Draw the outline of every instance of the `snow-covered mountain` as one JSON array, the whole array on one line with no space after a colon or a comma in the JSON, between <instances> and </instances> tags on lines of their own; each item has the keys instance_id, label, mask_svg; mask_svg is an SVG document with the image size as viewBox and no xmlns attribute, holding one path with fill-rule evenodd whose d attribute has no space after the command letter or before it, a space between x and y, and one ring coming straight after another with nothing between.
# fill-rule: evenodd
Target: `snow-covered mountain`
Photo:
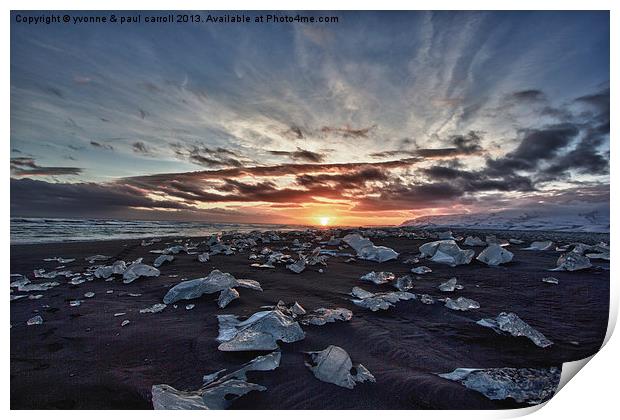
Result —
<instances>
[{"instance_id":1,"label":"snow-covered mountain","mask_svg":"<svg viewBox=\"0 0 620 420\"><path fill-rule=\"evenodd\" d=\"M550 208L544 207L539 209L529 208L512 209L486 213L440 215L419 217L405 222L401 226L452 228L483 229L573 232L609 232L610 218L608 205L567 207L559 206Z\"/></svg>"}]
</instances>

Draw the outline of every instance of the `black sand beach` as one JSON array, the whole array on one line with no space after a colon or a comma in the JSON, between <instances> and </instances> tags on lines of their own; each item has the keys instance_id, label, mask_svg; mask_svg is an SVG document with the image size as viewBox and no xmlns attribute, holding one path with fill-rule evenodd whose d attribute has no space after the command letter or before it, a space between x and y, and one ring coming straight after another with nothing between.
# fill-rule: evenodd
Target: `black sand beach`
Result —
<instances>
[{"instance_id":1,"label":"black sand beach","mask_svg":"<svg viewBox=\"0 0 620 420\"><path fill-rule=\"evenodd\" d=\"M407 274L413 265L404 263L426 241L402 238L372 238L376 245L386 245L400 253L399 259L382 263L360 260L346 264L344 257L330 257L326 267L313 266L298 275L279 265L272 269L251 268L247 250L230 256L214 255L208 263L197 262L196 255L177 254L173 263L162 265L160 277L138 279L130 284L100 280L70 286L62 276L54 279L62 284L42 293L43 297L34 301L26 298L11 302L11 409L151 409L151 385L164 383L185 391L199 388L203 375L225 368L235 368L264 352L218 352L218 313L248 316L281 300L287 303L299 302L305 309L341 307L354 311L352 321L305 327L306 339L290 344L281 344L282 360L279 368L270 372L252 372L247 376L268 389L263 392L253 392L233 402L232 409L496 409L528 406L510 399L493 401L457 383L435 376L458 368L523 367L548 367L590 356L600 348L606 331L609 305L609 262L593 260L593 268L575 272L550 272L561 252L522 250L525 245L511 245L507 248L515 254L513 262L493 269L477 261L453 268L422 259L418 265L430 266L434 272L419 276L412 293L427 293L435 297L466 297L480 302L480 309L463 312L448 309L440 302L427 306L418 300L402 301L387 311L372 312L351 303L349 294L355 285L374 292L395 290L390 286L361 282L359 277L371 271L390 271L398 276ZM11 246L11 273L27 275L33 281L33 269L51 270L60 264L42 260L51 257L77 258L66 267L76 272L89 266L84 257L102 253L128 262L140 257L149 265L158 256L147 252L173 240L168 238L145 248L136 240ZM241 297L220 310L216 303L217 293L167 307L163 312L139 314L139 310L161 302L168 289L182 280L205 276L214 269L261 282L263 292L240 288ZM376 383L363 383L350 390L317 380L305 366L303 352L321 350L332 344L346 349L354 363L361 363L376 377ZM539 348L525 337L502 336L475 323L478 319L497 316L502 311L514 312L555 343L548 348ZM606 235L510 232L493 232L503 238L519 238L526 241L552 239L561 245L577 241L592 244L610 238ZM465 289L444 294L436 286L454 276ZM291 242L296 236L282 234L284 241L265 244L275 250ZM38 314L45 319L42 325L26 326L26 320ZM558 285L543 283L540 279L550 275L560 280ZM70 307L69 300L83 299L81 306ZM197 305L191 310L184 309L187 302ZM88 291L96 294L89 299L82 296ZM131 323L121 328L121 320L129 319ZM120 311L128 314L122 317L112 316ZM472 232L483 237L488 232ZM142 293L135 298L127 293Z\"/></svg>"}]
</instances>

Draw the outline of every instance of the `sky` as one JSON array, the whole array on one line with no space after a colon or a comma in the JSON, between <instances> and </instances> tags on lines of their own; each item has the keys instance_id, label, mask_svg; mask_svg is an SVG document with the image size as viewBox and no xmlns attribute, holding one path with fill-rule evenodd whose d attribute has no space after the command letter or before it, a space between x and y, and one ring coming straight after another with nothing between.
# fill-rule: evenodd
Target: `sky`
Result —
<instances>
[{"instance_id":1,"label":"sky","mask_svg":"<svg viewBox=\"0 0 620 420\"><path fill-rule=\"evenodd\" d=\"M64 217L349 225L388 225L427 215L481 213L514 208L546 208L609 204L609 12L536 12L300 12L308 16L338 16L338 23L140 24L16 24L15 15L40 16L41 12L11 12L11 216ZM143 18L156 12L141 12Z\"/></svg>"}]
</instances>

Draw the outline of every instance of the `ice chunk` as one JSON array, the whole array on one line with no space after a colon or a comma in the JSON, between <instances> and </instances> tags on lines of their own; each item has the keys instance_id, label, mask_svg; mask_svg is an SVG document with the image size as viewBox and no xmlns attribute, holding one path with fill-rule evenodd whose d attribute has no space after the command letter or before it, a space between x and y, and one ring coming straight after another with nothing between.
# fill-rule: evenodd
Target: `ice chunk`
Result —
<instances>
[{"instance_id":1,"label":"ice chunk","mask_svg":"<svg viewBox=\"0 0 620 420\"><path fill-rule=\"evenodd\" d=\"M432 261L449 265L453 267L459 265L469 264L476 252L468 249L464 250L459 247L454 240L441 240L423 244L419 248L422 257L429 257Z\"/></svg>"},{"instance_id":2,"label":"ice chunk","mask_svg":"<svg viewBox=\"0 0 620 420\"><path fill-rule=\"evenodd\" d=\"M481 393L491 400L500 400L511 398L520 403L539 404L551 398L555 393L559 384L561 373L561 368L557 367L549 368L502 368L480 369L459 368L450 373L441 374L437 376L450 380L459 382L468 388Z\"/></svg>"},{"instance_id":3,"label":"ice chunk","mask_svg":"<svg viewBox=\"0 0 620 420\"><path fill-rule=\"evenodd\" d=\"M210 257L209 258L209 253L206 252L204 253L199 254L197 258L199 262L204 263L209 261Z\"/></svg>"},{"instance_id":4,"label":"ice chunk","mask_svg":"<svg viewBox=\"0 0 620 420\"><path fill-rule=\"evenodd\" d=\"M43 283L29 283L22 285L18 286L17 290L20 292L44 291L48 290L59 285L61 283L55 282L45 282Z\"/></svg>"},{"instance_id":5,"label":"ice chunk","mask_svg":"<svg viewBox=\"0 0 620 420\"><path fill-rule=\"evenodd\" d=\"M513 238L510 238L509 241L510 244L514 244L517 245L522 244L525 242L522 240L517 239Z\"/></svg>"},{"instance_id":6,"label":"ice chunk","mask_svg":"<svg viewBox=\"0 0 620 420\"><path fill-rule=\"evenodd\" d=\"M400 277L394 281L393 286L400 291L404 292L409 290L413 288L414 287L413 283L414 279L410 275L406 275Z\"/></svg>"},{"instance_id":7,"label":"ice chunk","mask_svg":"<svg viewBox=\"0 0 620 420\"><path fill-rule=\"evenodd\" d=\"M158 257L155 260L153 264L154 267L159 267L165 263L167 262L171 262L174 260L174 256L170 255L163 254Z\"/></svg>"},{"instance_id":8,"label":"ice chunk","mask_svg":"<svg viewBox=\"0 0 620 420\"><path fill-rule=\"evenodd\" d=\"M343 241L356 251L358 258L368 260L379 262L383 262L397 258L399 254L390 248L382 246L375 246L373 242L368 239L358 234L348 234L343 239Z\"/></svg>"},{"instance_id":9,"label":"ice chunk","mask_svg":"<svg viewBox=\"0 0 620 420\"><path fill-rule=\"evenodd\" d=\"M102 278L106 279L110 277L115 274L120 275L124 273L127 268L125 262L121 260L116 260L112 265L106 266L99 266L94 272L95 278Z\"/></svg>"},{"instance_id":10,"label":"ice chunk","mask_svg":"<svg viewBox=\"0 0 620 420\"><path fill-rule=\"evenodd\" d=\"M264 291L263 290L259 282L254 280L246 279L237 279L238 287L248 288L253 290L262 291Z\"/></svg>"},{"instance_id":11,"label":"ice chunk","mask_svg":"<svg viewBox=\"0 0 620 420\"><path fill-rule=\"evenodd\" d=\"M450 309L455 310L466 311L472 309L476 309L480 308L480 304L474 300L462 297L460 297L455 300L448 298L446 299L445 306Z\"/></svg>"},{"instance_id":12,"label":"ice chunk","mask_svg":"<svg viewBox=\"0 0 620 420\"><path fill-rule=\"evenodd\" d=\"M186 310L192 310L195 306L195 304L187 304L185 307Z\"/></svg>"},{"instance_id":13,"label":"ice chunk","mask_svg":"<svg viewBox=\"0 0 620 420\"><path fill-rule=\"evenodd\" d=\"M415 299L415 295L411 293L398 291L399 292L372 293L355 286L350 294L358 299L352 299L352 302L358 306L366 308L372 311L387 310L397 302L401 300L406 300Z\"/></svg>"},{"instance_id":14,"label":"ice chunk","mask_svg":"<svg viewBox=\"0 0 620 420\"><path fill-rule=\"evenodd\" d=\"M452 278L445 282L439 285L438 288L440 291L447 292L451 292L455 290L456 289L460 289L464 288L462 286L457 284L457 279L456 277L452 277Z\"/></svg>"},{"instance_id":15,"label":"ice chunk","mask_svg":"<svg viewBox=\"0 0 620 420\"><path fill-rule=\"evenodd\" d=\"M294 317L295 316L304 315L306 314L306 310L297 302L294 302L294 303L290 309L290 310Z\"/></svg>"},{"instance_id":16,"label":"ice chunk","mask_svg":"<svg viewBox=\"0 0 620 420\"><path fill-rule=\"evenodd\" d=\"M331 383L346 388L353 389L357 382L366 382L364 381L376 382L374 377L363 365L359 364L354 367L348 353L343 349L337 346L331 345L325 349L317 352L307 352L309 359L305 363L307 367L311 370L316 378L324 382Z\"/></svg>"},{"instance_id":17,"label":"ice chunk","mask_svg":"<svg viewBox=\"0 0 620 420\"><path fill-rule=\"evenodd\" d=\"M481 252L476 259L490 266L495 266L512 261L514 254L498 245L490 245Z\"/></svg>"},{"instance_id":18,"label":"ice chunk","mask_svg":"<svg viewBox=\"0 0 620 420\"><path fill-rule=\"evenodd\" d=\"M55 261L59 263L60 264L65 264L70 263L75 261L75 259L73 258L51 257L53 258L46 258L42 261L50 262Z\"/></svg>"},{"instance_id":19,"label":"ice chunk","mask_svg":"<svg viewBox=\"0 0 620 420\"><path fill-rule=\"evenodd\" d=\"M93 298L95 295L95 293L93 292L86 292L85 294L84 292L84 297L89 298Z\"/></svg>"},{"instance_id":20,"label":"ice chunk","mask_svg":"<svg viewBox=\"0 0 620 420\"><path fill-rule=\"evenodd\" d=\"M130 322L130 320L123 320L121 323L121 327L123 327L129 324Z\"/></svg>"},{"instance_id":21,"label":"ice chunk","mask_svg":"<svg viewBox=\"0 0 620 420\"><path fill-rule=\"evenodd\" d=\"M544 277L543 279L542 277L542 282L553 284L559 284L559 280L557 278L551 277Z\"/></svg>"},{"instance_id":22,"label":"ice chunk","mask_svg":"<svg viewBox=\"0 0 620 420\"><path fill-rule=\"evenodd\" d=\"M327 323L332 323L338 320L343 321L348 321L352 319L353 314L350 310L343 308L328 309L326 308L319 308L314 310L307 315L301 320L301 324L306 325L323 325Z\"/></svg>"},{"instance_id":23,"label":"ice chunk","mask_svg":"<svg viewBox=\"0 0 620 420\"><path fill-rule=\"evenodd\" d=\"M372 272L365 274L359 278L364 281L368 281L378 285L388 283L395 279L395 275L390 272L376 272L372 271Z\"/></svg>"},{"instance_id":24,"label":"ice chunk","mask_svg":"<svg viewBox=\"0 0 620 420\"><path fill-rule=\"evenodd\" d=\"M527 337L538 346L543 348L553 345L552 341L548 340L543 334L533 328L514 313L501 312L495 319L489 318L482 319L476 323L485 327L491 328L499 333L508 333L516 337L521 336Z\"/></svg>"},{"instance_id":25,"label":"ice chunk","mask_svg":"<svg viewBox=\"0 0 620 420\"><path fill-rule=\"evenodd\" d=\"M76 307L81 305L82 301L80 300L72 300L68 302L71 307Z\"/></svg>"},{"instance_id":26,"label":"ice chunk","mask_svg":"<svg viewBox=\"0 0 620 420\"><path fill-rule=\"evenodd\" d=\"M10 283L10 287L12 288L16 287L19 288L31 283L29 279L25 276L24 276L20 274L18 275L11 275L11 277L16 277L16 280L15 280Z\"/></svg>"},{"instance_id":27,"label":"ice chunk","mask_svg":"<svg viewBox=\"0 0 620 420\"><path fill-rule=\"evenodd\" d=\"M437 233L437 238L440 240L455 240L454 236L453 238L453 233L450 231L444 231L446 232L441 232Z\"/></svg>"},{"instance_id":28,"label":"ice chunk","mask_svg":"<svg viewBox=\"0 0 620 420\"><path fill-rule=\"evenodd\" d=\"M422 266L418 266L420 267L415 267L411 269L411 272L415 274L424 274L432 272L432 269L428 268L430 267Z\"/></svg>"},{"instance_id":29,"label":"ice chunk","mask_svg":"<svg viewBox=\"0 0 620 420\"><path fill-rule=\"evenodd\" d=\"M218 300L218 305L221 309L225 307L232 301L239 298L239 294L237 290L233 288L228 288L221 291Z\"/></svg>"},{"instance_id":30,"label":"ice chunk","mask_svg":"<svg viewBox=\"0 0 620 420\"><path fill-rule=\"evenodd\" d=\"M292 264L287 265L286 268L293 272L298 274L304 271L306 267L306 263L304 259L302 258L301 257L298 261Z\"/></svg>"},{"instance_id":31,"label":"ice chunk","mask_svg":"<svg viewBox=\"0 0 620 420\"><path fill-rule=\"evenodd\" d=\"M170 386L163 384L153 386L151 391L153 406L156 410L191 409L227 409L235 399L252 391L263 391L267 388L260 385L247 382L246 373L250 371L268 371L276 369L280 363L281 357L280 352L274 352L264 356L260 356L254 359L235 372L222 376L223 370L214 373L203 377L203 386L195 391L180 391Z\"/></svg>"},{"instance_id":32,"label":"ice chunk","mask_svg":"<svg viewBox=\"0 0 620 420\"><path fill-rule=\"evenodd\" d=\"M10 300L11 302L14 301L27 297L27 295L12 295L11 293Z\"/></svg>"},{"instance_id":33,"label":"ice chunk","mask_svg":"<svg viewBox=\"0 0 620 420\"><path fill-rule=\"evenodd\" d=\"M570 253L563 254L558 258L557 263L557 267L549 271L575 271L585 269L592 267L592 265L588 257L577 253L573 251L569 252Z\"/></svg>"},{"instance_id":34,"label":"ice chunk","mask_svg":"<svg viewBox=\"0 0 620 420\"><path fill-rule=\"evenodd\" d=\"M34 325L40 325L44 323L43 318L39 315L37 315L27 320L26 324L29 326Z\"/></svg>"},{"instance_id":35,"label":"ice chunk","mask_svg":"<svg viewBox=\"0 0 620 420\"><path fill-rule=\"evenodd\" d=\"M158 313L163 311L167 306L166 304L157 303L148 308L142 309L138 312L143 313Z\"/></svg>"},{"instance_id":36,"label":"ice chunk","mask_svg":"<svg viewBox=\"0 0 620 420\"><path fill-rule=\"evenodd\" d=\"M529 247L525 248L522 249L526 250L535 250L542 251L549 250L553 248L554 244L552 241L535 241L531 243Z\"/></svg>"},{"instance_id":37,"label":"ice chunk","mask_svg":"<svg viewBox=\"0 0 620 420\"><path fill-rule=\"evenodd\" d=\"M498 238L494 235L486 235L485 240L487 245L497 245L502 247L506 247L510 244L509 242L503 239Z\"/></svg>"},{"instance_id":38,"label":"ice chunk","mask_svg":"<svg viewBox=\"0 0 620 420\"><path fill-rule=\"evenodd\" d=\"M463 244L469 246L486 246L487 244L486 242L482 241L479 237L475 236L467 236Z\"/></svg>"},{"instance_id":39,"label":"ice chunk","mask_svg":"<svg viewBox=\"0 0 620 420\"><path fill-rule=\"evenodd\" d=\"M241 321L234 315L218 315L219 329L219 335L217 339L221 343L218 348L220 351L241 351L264 350L274 350L278 348L277 339L289 343L304 339L305 335L299 324L291 317L284 314L280 310L262 311L254 314L246 320Z\"/></svg>"},{"instance_id":40,"label":"ice chunk","mask_svg":"<svg viewBox=\"0 0 620 420\"><path fill-rule=\"evenodd\" d=\"M140 263L133 263L123 274L123 283L128 284L141 277L156 277L160 275L160 271L158 269L148 265Z\"/></svg>"},{"instance_id":41,"label":"ice chunk","mask_svg":"<svg viewBox=\"0 0 620 420\"><path fill-rule=\"evenodd\" d=\"M235 279L231 274L222 272L218 270L214 270L206 277L185 281L178 284L171 288L164 297L163 301L168 304L183 300L195 299L205 294L215 293L226 289L238 287L245 287L257 290L262 290L259 283L255 281L246 279L240 280Z\"/></svg>"},{"instance_id":42,"label":"ice chunk","mask_svg":"<svg viewBox=\"0 0 620 420\"><path fill-rule=\"evenodd\" d=\"M110 259L112 257L98 254L96 255L90 256L85 258L85 260L91 264L95 263L97 261L105 261Z\"/></svg>"},{"instance_id":43,"label":"ice chunk","mask_svg":"<svg viewBox=\"0 0 620 420\"><path fill-rule=\"evenodd\" d=\"M418 296L421 302L428 305L433 304L435 303L435 299L431 296L427 294L422 294Z\"/></svg>"}]
</instances>

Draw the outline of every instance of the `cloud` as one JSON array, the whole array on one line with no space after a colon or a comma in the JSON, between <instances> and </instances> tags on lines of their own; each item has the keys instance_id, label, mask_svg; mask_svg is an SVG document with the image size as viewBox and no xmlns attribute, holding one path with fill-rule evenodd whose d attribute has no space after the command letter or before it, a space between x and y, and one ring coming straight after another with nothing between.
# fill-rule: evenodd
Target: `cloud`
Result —
<instances>
[{"instance_id":1,"label":"cloud","mask_svg":"<svg viewBox=\"0 0 620 420\"><path fill-rule=\"evenodd\" d=\"M10 166L12 175L19 176L46 176L69 175L77 175L83 172L83 168L73 167L47 167L36 164L35 159L27 157L16 157L10 159Z\"/></svg>"},{"instance_id":2,"label":"cloud","mask_svg":"<svg viewBox=\"0 0 620 420\"><path fill-rule=\"evenodd\" d=\"M531 171L536 169L541 162L548 161L557 156L561 149L565 148L577 137L579 130L577 126L573 124L568 123L564 124L556 125L540 129L530 129L522 130L523 137L515 150L508 153L502 158L487 160L487 169L490 173L501 174L511 173L515 171Z\"/></svg>"},{"instance_id":3,"label":"cloud","mask_svg":"<svg viewBox=\"0 0 620 420\"><path fill-rule=\"evenodd\" d=\"M113 146L95 141L90 141L90 145L96 148L106 149L109 150L114 150Z\"/></svg>"},{"instance_id":4,"label":"cloud","mask_svg":"<svg viewBox=\"0 0 620 420\"><path fill-rule=\"evenodd\" d=\"M296 151L288 152L290 151L276 151L274 150L268 151L269 154L277 156L286 156L291 158L294 160L298 160L317 163L324 162L326 155L322 153L318 153L302 149L298 147Z\"/></svg>"},{"instance_id":5,"label":"cloud","mask_svg":"<svg viewBox=\"0 0 620 420\"><path fill-rule=\"evenodd\" d=\"M245 165L252 162L240 154L231 150L222 147L214 148L208 147L201 143L190 145L176 142L169 144L176 156L185 159L197 165L210 168L215 167L241 167Z\"/></svg>"},{"instance_id":6,"label":"cloud","mask_svg":"<svg viewBox=\"0 0 620 420\"><path fill-rule=\"evenodd\" d=\"M101 214L107 211L114 212L129 208L178 209L191 209L192 207L173 200L156 201L146 196L143 191L126 185L86 183L53 183L26 178L16 179L11 178L11 212L20 215L31 213L37 209L45 208L47 214L63 215L63 212L79 213L87 216L94 213Z\"/></svg>"},{"instance_id":7,"label":"cloud","mask_svg":"<svg viewBox=\"0 0 620 420\"><path fill-rule=\"evenodd\" d=\"M324 133L336 134L344 138L367 138L370 132L378 126L375 124L369 127L356 129L349 127L335 127L325 126L320 129Z\"/></svg>"},{"instance_id":8,"label":"cloud","mask_svg":"<svg viewBox=\"0 0 620 420\"><path fill-rule=\"evenodd\" d=\"M479 154L483 151L481 144L482 138L480 133L474 131L470 131L466 134L452 135L444 142L453 147L441 148L417 148L414 150L395 150L376 152L368 155L371 157L377 158L392 157L400 155L421 157L426 158L447 158ZM413 144L417 147L416 143L409 139L403 144Z\"/></svg>"},{"instance_id":9,"label":"cloud","mask_svg":"<svg viewBox=\"0 0 620 420\"><path fill-rule=\"evenodd\" d=\"M137 141L132 144L132 148L135 153L137 153L147 155L151 155L152 153L151 148L141 141Z\"/></svg>"}]
</instances>

